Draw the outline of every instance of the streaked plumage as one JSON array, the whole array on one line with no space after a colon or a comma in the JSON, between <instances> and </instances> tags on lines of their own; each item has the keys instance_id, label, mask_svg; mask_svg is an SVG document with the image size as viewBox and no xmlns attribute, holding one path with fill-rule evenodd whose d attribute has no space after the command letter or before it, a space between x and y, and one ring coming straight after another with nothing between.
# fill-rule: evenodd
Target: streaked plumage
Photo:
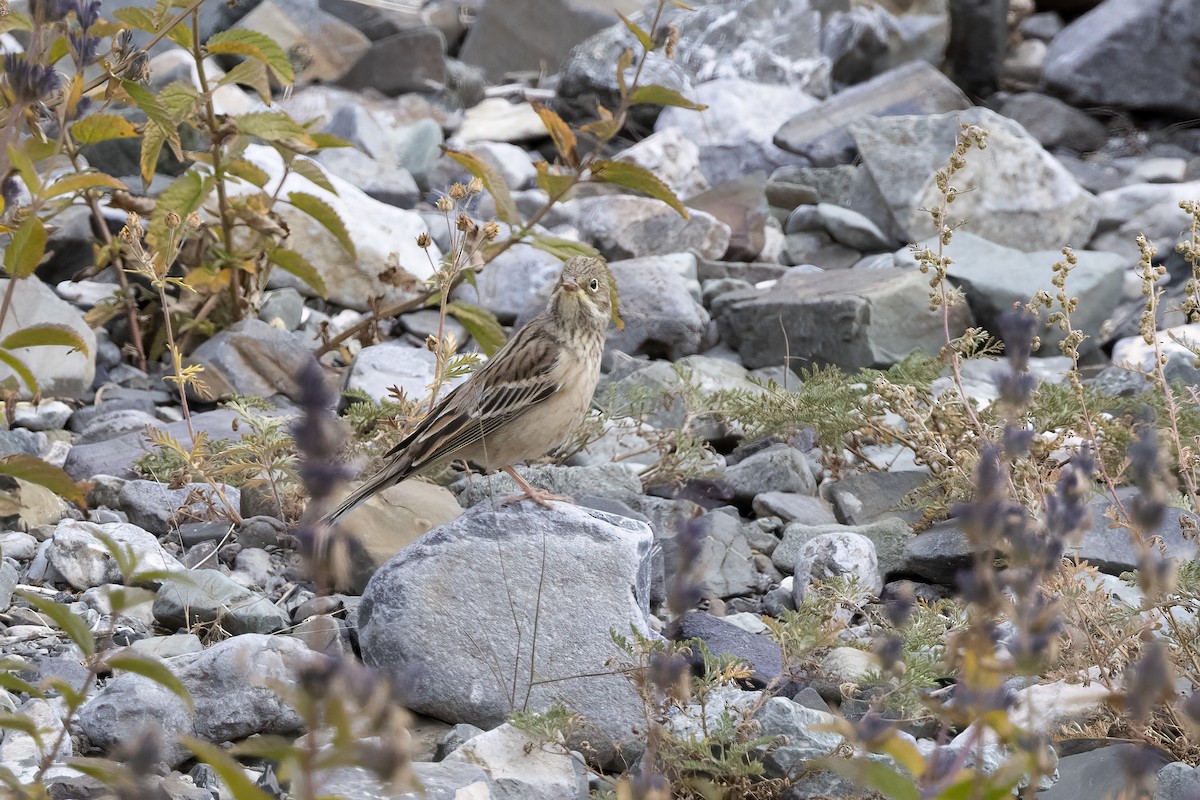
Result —
<instances>
[{"instance_id":1,"label":"streaked plumage","mask_svg":"<svg viewBox=\"0 0 1200 800\"><path fill-rule=\"evenodd\" d=\"M522 327L493 357L442 400L406 439L385 455L389 462L324 519L330 524L379 491L415 473L454 460L467 460L490 470L502 468L515 478L526 496L545 506L554 497L529 485L510 467L513 463L542 455L561 445L586 413L598 381L606 330L611 319L610 272L601 259L578 256L567 261L546 310Z\"/></svg>"}]
</instances>

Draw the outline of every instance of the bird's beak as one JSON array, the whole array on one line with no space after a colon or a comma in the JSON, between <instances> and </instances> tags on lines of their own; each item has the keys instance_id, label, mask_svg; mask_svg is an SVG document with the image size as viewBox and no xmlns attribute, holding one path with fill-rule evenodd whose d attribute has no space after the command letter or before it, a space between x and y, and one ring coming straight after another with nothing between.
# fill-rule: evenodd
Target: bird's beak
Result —
<instances>
[{"instance_id":1,"label":"bird's beak","mask_svg":"<svg viewBox=\"0 0 1200 800\"><path fill-rule=\"evenodd\" d=\"M562 288L566 291L570 293L576 293L579 289L578 285L575 281L568 279L563 279L562 284Z\"/></svg>"}]
</instances>

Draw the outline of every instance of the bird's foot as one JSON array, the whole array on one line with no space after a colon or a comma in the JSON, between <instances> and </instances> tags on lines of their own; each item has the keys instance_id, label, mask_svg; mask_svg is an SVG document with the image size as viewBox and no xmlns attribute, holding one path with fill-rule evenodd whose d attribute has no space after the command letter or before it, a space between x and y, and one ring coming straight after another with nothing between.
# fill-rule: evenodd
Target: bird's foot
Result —
<instances>
[{"instance_id":1,"label":"bird's foot","mask_svg":"<svg viewBox=\"0 0 1200 800\"><path fill-rule=\"evenodd\" d=\"M555 501L573 503L573 498L566 496L556 495L546 490L531 485L511 467L504 467L505 471L510 475L522 490L522 493L505 498L502 502L503 506L528 499L547 509L552 508L551 502Z\"/></svg>"}]
</instances>

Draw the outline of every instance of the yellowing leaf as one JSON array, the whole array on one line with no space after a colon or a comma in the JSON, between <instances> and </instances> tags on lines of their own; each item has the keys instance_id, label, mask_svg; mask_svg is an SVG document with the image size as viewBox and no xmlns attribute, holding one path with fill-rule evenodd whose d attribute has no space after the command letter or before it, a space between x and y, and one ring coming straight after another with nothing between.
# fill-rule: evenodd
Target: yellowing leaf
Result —
<instances>
[{"instance_id":1,"label":"yellowing leaf","mask_svg":"<svg viewBox=\"0 0 1200 800\"><path fill-rule=\"evenodd\" d=\"M519 224L520 216L507 185L502 177L490 164L475 154L443 147L445 154L467 169L474 176L479 178L495 203L498 217L501 221L511 224Z\"/></svg>"},{"instance_id":2,"label":"yellowing leaf","mask_svg":"<svg viewBox=\"0 0 1200 800\"><path fill-rule=\"evenodd\" d=\"M31 275L40 263L45 253L48 235L42 220L34 214L24 220L12 236L4 252L4 267L10 278L19 279Z\"/></svg>"},{"instance_id":3,"label":"yellowing leaf","mask_svg":"<svg viewBox=\"0 0 1200 800\"><path fill-rule=\"evenodd\" d=\"M328 297L328 292L323 278L315 267L303 256L299 253L289 249L277 248L270 253L269 258L270 262L298 278L323 297Z\"/></svg>"},{"instance_id":4,"label":"yellowing leaf","mask_svg":"<svg viewBox=\"0 0 1200 800\"><path fill-rule=\"evenodd\" d=\"M13 454L0 459L0 474L11 476L32 484L36 484L46 488L80 508L86 508L84 492L64 470L37 457L24 454Z\"/></svg>"},{"instance_id":5,"label":"yellowing leaf","mask_svg":"<svg viewBox=\"0 0 1200 800\"><path fill-rule=\"evenodd\" d=\"M313 195L300 192L291 192L288 196L288 202L308 215L328 230L338 241L351 258L357 258L356 248L348 233L343 221L334 209L324 201Z\"/></svg>"},{"instance_id":6,"label":"yellowing leaf","mask_svg":"<svg viewBox=\"0 0 1200 800\"><path fill-rule=\"evenodd\" d=\"M552 110L541 104L536 102L531 105L542 121L551 137L556 150L563 162L569 166L574 167L578 165L577 142L576 137L562 118Z\"/></svg>"},{"instance_id":7,"label":"yellowing leaf","mask_svg":"<svg viewBox=\"0 0 1200 800\"><path fill-rule=\"evenodd\" d=\"M167 139L167 135L162 126L151 122L145 125L140 153L140 169L144 186L148 187L153 178L162 148Z\"/></svg>"},{"instance_id":8,"label":"yellowing leaf","mask_svg":"<svg viewBox=\"0 0 1200 800\"><path fill-rule=\"evenodd\" d=\"M614 161L597 161L591 167L591 180L600 182L623 186L661 200L675 210L686 220L689 216L687 210L674 193L662 180L644 168L628 162Z\"/></svg>"},{"instance_id":9,"label":"yellowing leaf","mask_svg":"<svg viewBox=\"0 0 1200 800\"><path fill-rule=\"evenodd\" d=\"M56 181L46 189L45 198L51 198L93 188L111 188L128 190L128 187L121 181L104 173L96 172L90 172L70 175Z\"/></svg>"},{"instance_id":10,"label":"yellowing leaf","mask_svg":"<svg viewBox=\"0 0 1200 800\"><path fill-rule=\"evenodd\" d=\"M75 330L63 324L41 323L20 328L8 334L0 343L0 347L7 349L44 346L62 346L87 354L88 348L86 343Z\"/></svg>"},{"instance_id":11,"label":"yellowing leaf","mask_svg":"<svg viewBox=\"0 0 1200 800\"><path fill-rule=\"evenodd\" d=\"M36 395L39 391L39 385L31 370L26 366L22 360L7 350L0 349L0 362L10 368L25 383L31 395Z\"/></svg>"},{"instance_id":12,"label":"yellowing leaf","mask_svg":"<svg viewBox=\"0 0 1200 800\"><path fill-rule=\"evenodd\" d=\"M217 54L221 53L244 56L265 64L281 83L290 84L295 79L292 66L284 50L270 37L257 31L241 29L232 29L219 32L210 37L205 46L209 54Z\"/></svg>"},{"instance_id":13,"label":"yellowing leaf","mask_svg":"<svg viewBox=\"0 0 1200 800\"><path fill-rule=\"evenodd\" d=\"M265 111L246 113L235 118L240 132L254 136L270 143L280 143L294 150L309 151L317 148L316 142L301 125L284 112Z\"/></svg>"},{"instance_id":14,"label":"yellowing leaf","mask_svg":"<svg viewBox=\"0 0 1200 800\"><path fill-rule=\"evenodd\" d=\"M78 145L86 145L118 138L128 138L138 136L137 131L133 124L119 115L104 113L97 113L73 123L70 127L71 134Z\"/></svg>"},{"instance_id":15,"label":"yellowing leaf","mask_svg":"<svg viewBox=\"0 0 1200 800\"><path fill-rule=\"evenodd\" d=\"M492 356L504 343L506 338L502 327L492 313L481 307L476 305L456 301L447 304L447 311L459 321L476 342L485 355Z\"/></svg>"},{"instance_id":16,"label":"yellowing leaf","mask_svg":"<svg viewBox=\"0 0 1200 800\"><path fill-rule=\"evenodd\" d=\"M95 653L95 644L94 639L84 619L74 614L65 606L34 593L18 589L14 594L33 605L36 610L50 619L77 645L84 656L89 657Z\"/></svg>"},{"instance_id":17,"label":"yellowing leaf","mask_svg":"<svg viewBox=\"0 0 1200 800\"><path fill-rule=\"evenodd\" d=\"M227 173L247 181L262 189L269 181L271 176L255 164L245 159L238 158L230 161L224 166Z\"/></svg>"},{"instance_id":18,"label":"yellowing leaf","mask_svg":"<svg viewBox=\"0 0 1200 800\"><path fill-rule=\"evenodd\" d=\"M651 34L639 25L618 11L617 14L625 25L635 36L644 49L648 52L652 52L655 48L655 44Z\"/></svg>"},{"instance_id":19,"label":"yellowing leaf","mask_svg":"<svg viewBox=\"0 0 1200 800\"><path fill-rule=\"evenodd\" d=\"M591 257L599 257L600 253L587 243L533 232L528 242L532 247L552 255L564 261L574 256L580 255Z\"/></svg>"},{"instance_id":20,"label":"yellowing leaf","mask_svg":"<svg viewBox=\"0 0 1200 800\"><path fill-rule=\"evenodd\" d=\"M650 84L637 87L631 96L631 103L645 103L666 106L671 106L700 111L707 109L707 105L699 104L687 99L677 91L661 85Z\"/></svg>"}]
</instances>

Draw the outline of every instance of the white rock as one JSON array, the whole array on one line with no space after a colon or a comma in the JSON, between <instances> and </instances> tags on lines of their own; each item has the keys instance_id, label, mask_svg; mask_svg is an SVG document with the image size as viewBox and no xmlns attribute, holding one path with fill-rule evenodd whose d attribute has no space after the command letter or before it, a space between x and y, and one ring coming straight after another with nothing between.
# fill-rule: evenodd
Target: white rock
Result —
<instances>
[{"instance_id":1,"label":"white rock","mask_svg":"<svg viewBox=\"0 0 1200 800\"><path fill-rule=\"evenodd\" d=\"M700 169L700 151L696 144L688 138L679 126L660 127L655 133L626 149L616 156L615 160L633 163L652 172L661 179L682 199L701 193L709 188L709 184Z\"/></svg>"},{"instance_id":2,"label":"white rock","mask_svg":"<svg viewBox=\"0 0 1200 800\"><path fill-rule=\"evenodd\" d=\"M485 140L513 142L533 140L546 136L547 130L536 111L527 103L511 103L505 98L488 98L466 111L462 125L455 134L455 138L465 143Z\"/></svg>"},{"instance_id":3,"label":"white rock","mask_svg":"<svg viewBox=\"0 0 1200 800\"><path fill-rule=\"evenodd\" d=\"M69 584L79 590L106 584L123 582L123 577L117 563L99 537L106 537L119 547L130 551L139 572L148 570L176 572L187 571L178 561L164 550L153 535L135 525L124 523L97 524L67 519L57 524L48 552L49 561Z\"/></svg>"},{"instance_id":4,"label":"white rock","mask_svg":"<svg viewBox=\"0 0 1200 800\"><path fill-rule=\"evenodd\" d=\"M588 796L587 781L582 766L561 746L540 743L506 722L494 729L473 737L445 758L443 762L471 764L480 767L488 776L499 800L565 800L569 798L584 798Z\"/></svg>"}]
</instances>

